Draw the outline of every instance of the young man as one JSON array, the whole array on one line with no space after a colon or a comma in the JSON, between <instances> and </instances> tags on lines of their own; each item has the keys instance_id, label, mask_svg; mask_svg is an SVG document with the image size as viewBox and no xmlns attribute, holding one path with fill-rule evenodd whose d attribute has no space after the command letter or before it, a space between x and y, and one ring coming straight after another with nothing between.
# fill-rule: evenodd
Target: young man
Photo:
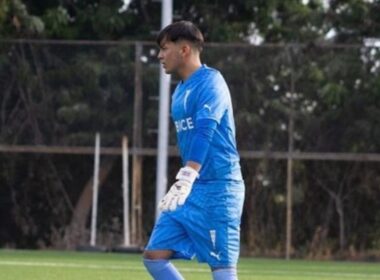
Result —
<instances>
[{"instance_id":1,"label":"young man","mask_svg":"<svg viewBox=\"0 0 380 280\"><path fill-rule=\"evenodd\" d=\"M160 203L159 208L163 211L154 228L148 244L144 252L144 265L155 280L167 280L184 279L168 259L175 258L190 259L196 256L199 262L207 262L211 269L214 280L237 279L236 265L238 260L240 244L240 222L244 197L244 188L236 146L233 113L229 90L223 77L218 71L202 64L200 58L203 42L203 35L195 25L187 21L181 21L172 24L163 29L156 40L160 48L158 57L167 74L177 74L181 80L177 86L172 97L171 114L177 133L178 146L184 167L180 168L175 182Z\"/></svg>"}]
</instances>

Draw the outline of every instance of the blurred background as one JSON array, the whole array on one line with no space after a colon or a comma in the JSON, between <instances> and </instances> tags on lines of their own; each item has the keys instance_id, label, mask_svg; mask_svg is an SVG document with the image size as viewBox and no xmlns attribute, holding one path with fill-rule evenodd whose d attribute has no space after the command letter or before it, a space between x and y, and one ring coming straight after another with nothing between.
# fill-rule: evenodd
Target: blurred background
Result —
<instances>
[{"instance_id":1,"label":"blurred background","mask_svg":"<svg viewBox=\"0 0 380 280\"><path fill-rule=\"evenodd\" d=\"M201 28L207 42L202 57L203 62L220 70L229 84L233 101L238 143L246 186L246 197L242 222L242 254L254 256L295 257L323 259L340 258L355 260L380 259L380 1L350 0L346 1L296 0L177 1L173 0L173 20L189 19ZM123 243L123 224L121 139L126 134L129 140L131 185L130 216L132 243L143 246L150 234L154 222L156 177L159 85L159 67L155 39L161 24L161 0L128 1L114 0L50 0L46 1L20 0L0 0L0 248L72 249L89 241L93 173L95 132L101 133L102 152L100 161L97 243L109 247ZM168 181L172 181L180 165L173 127L170 123Z\"/></svg>"}]
</instances>

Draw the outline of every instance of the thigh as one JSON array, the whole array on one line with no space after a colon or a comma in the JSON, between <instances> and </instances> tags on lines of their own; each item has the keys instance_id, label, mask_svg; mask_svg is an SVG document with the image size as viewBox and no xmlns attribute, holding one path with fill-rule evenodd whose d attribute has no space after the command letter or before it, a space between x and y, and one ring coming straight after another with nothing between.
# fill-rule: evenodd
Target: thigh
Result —
<instances>
[{"instance_id":1,"label":"thigh","mask_svg":"<svg viewBox=\"0 0 380 280\"><path fill-rule=\"evenodd\" d=\"M173 218L173 213L169 213L163 212L160 216L155 225L147 245L145 251L173 251L171 258L176 258L189 259L193 258L194 254L194 248L192 242L183 226L180 222Z\"/></svg>"},{"instance_id":2,"label":"thigh","mask_svg":"<svg viewBox=\"0 0 380 280\"><path fill-rule=\"evenodd\" d=\"M201 198L199 198L200 203L196 203L196 199L187 205L188 211L186 229L193 242L197 258L201 262L206 262L213 268L235 266L238 260L240 248L240 223L244 198L244 187L230 188L228 184L219 186L212 186L205 191L200 191Z\"/></svg>"}]
</instances>

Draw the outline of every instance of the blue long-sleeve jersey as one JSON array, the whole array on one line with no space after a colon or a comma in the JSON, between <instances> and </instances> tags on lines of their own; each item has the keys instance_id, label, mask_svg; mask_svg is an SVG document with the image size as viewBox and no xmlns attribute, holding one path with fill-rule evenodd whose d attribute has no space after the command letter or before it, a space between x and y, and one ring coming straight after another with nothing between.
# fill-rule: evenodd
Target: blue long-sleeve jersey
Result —
<instances>
[{"instance_id":1,"label":"blue long-sleeve jersey","mask_svg":"<svg viewBox=\"0 0 380 280\"><path fill-rule=\"evenodd\" d=\"M199 177L197 181L200 183L209 181L230 180L242 180L239 161L239 157L236 146L235 135L235 129L231 99L228 87L220 72L212 68L203 65L186 80L182 81L178 84L172 97L171 114L177 133L178 146L183 164L190 160L198 162L202 165ZM205 141L209 141L208 145L196 145L199 141L199 130L203 128L208 123L212 133L209 138L205 137ZM216 127L211 123L216 122ZM206 155L197 156L203 153ZM199 149L204 149L206 146L206 151Z\"/></svg>"}]
</instances>

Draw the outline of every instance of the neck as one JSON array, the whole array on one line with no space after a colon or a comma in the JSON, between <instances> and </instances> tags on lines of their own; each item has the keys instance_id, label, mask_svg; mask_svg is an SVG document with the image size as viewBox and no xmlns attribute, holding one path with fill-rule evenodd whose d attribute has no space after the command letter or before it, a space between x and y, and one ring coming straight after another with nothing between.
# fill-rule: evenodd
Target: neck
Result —
<instances>
[{"instance_id":1,"label":"neck","mask_svg":"<svg viewBox=\"0 0 380 280\"><path fill-rule=\"evenodd\" d=\"M185 64L185 68L184 66L179 73L179 75L181 78L181 79L185 81L188 78L199 68L200 68L202 64L201 63L199 59L193 61L191 61Z\"/></svg>"}]
</instances>

